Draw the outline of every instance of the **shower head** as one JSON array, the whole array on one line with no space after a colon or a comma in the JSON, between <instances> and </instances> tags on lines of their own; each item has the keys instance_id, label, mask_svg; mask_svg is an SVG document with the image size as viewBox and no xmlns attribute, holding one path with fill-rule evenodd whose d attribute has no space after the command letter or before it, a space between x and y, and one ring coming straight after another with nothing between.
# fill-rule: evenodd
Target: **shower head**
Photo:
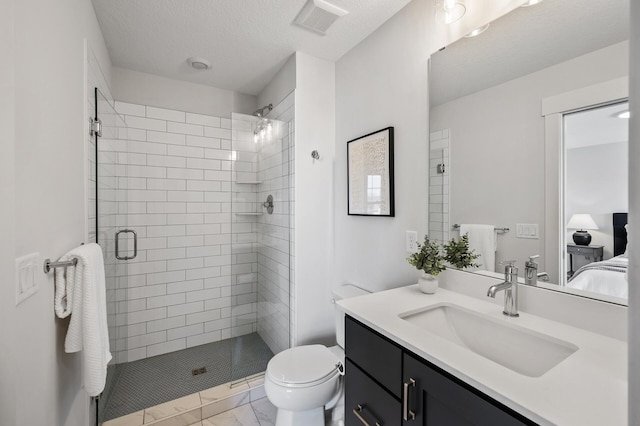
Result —
<instances>
[{"instance_id":1,"label":"shower head","mask_svg":"<svg viewBox=\"0 0 640 426\"><path fill-rule=\"evenodd\" d=\"M273 109L273 105L271 104L269 104L255 111L254 112L252 115L259 117L263 117L267 114ZM265 111L266 109L266 113Z\"/></svg>"}]
</instances>

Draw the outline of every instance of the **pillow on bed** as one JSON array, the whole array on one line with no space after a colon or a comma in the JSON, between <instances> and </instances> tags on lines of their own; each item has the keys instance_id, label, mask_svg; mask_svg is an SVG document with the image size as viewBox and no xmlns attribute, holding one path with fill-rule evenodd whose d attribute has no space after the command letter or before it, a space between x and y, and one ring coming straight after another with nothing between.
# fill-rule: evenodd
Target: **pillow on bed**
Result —
<instances>
[{"instance_id":1,"label":"pillow on bed","mask_svg":"<svg viewBox=\"0 0 640 426\"><path fill-rule=\"evenodd\" d=\"M625 251L623 254L623 256L628 257L628 249L629 245L628 241L629 231L629 224L625 224L625 226L624 227L627 234L627 243L625 247Z\"/></svg>"}]
</instances>

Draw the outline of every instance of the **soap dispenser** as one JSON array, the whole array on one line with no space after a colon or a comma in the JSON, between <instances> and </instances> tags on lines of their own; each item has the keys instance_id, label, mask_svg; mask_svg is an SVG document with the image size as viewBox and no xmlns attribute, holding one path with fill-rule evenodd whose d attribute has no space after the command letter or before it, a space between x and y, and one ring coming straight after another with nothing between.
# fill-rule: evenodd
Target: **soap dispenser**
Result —
<instances>
[{"instance_id":1,"label":"soap dispenser","mask_svg":"<svg viewBox=\"0 0 640 426\"><path fill-rule=\"evenodd\" d=\"M535 259L539 258L539 255L529 256L529 260L525 264L525 284L535 286L537 285L537 279L538 263L535 262Z\"/></svg>"}]
</instances>

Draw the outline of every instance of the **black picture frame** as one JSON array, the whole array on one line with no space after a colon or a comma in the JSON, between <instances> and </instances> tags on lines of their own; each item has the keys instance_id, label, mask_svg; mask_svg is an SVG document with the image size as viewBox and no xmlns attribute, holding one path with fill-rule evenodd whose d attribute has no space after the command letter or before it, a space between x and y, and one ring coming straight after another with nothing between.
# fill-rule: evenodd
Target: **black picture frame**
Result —
<instances>
[{"instance_id":1,"label":"black picture frame","mask_svg":"<svg viewBox=\"0 0 640 426\"><path fill-rule=\"evenodd\" d=\"M372 216L395 217L394 182L394 127L387 127L346 142L347 144L347 174L348 216Z\"/></svg>"}]
</instances>

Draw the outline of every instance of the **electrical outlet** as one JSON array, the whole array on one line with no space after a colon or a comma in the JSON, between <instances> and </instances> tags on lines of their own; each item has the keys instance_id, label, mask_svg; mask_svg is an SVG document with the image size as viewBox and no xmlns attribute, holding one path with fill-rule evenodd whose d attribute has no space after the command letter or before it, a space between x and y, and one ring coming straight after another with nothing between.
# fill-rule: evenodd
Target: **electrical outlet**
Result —
<instances>
[{"instance_id":1,"label":"electrical outlet","mask_svg":"<svg viewBox=\"0 0 640 426\"><path fill-rule=\"evenodd\" d=\"M34 253L18 258L15 261L16 296L16 305L20 304L29 297L35 294L38 290L38 275L40 259L39 253Z\"/></svg>"},{"instance_id":2,"label":"electrical outlet","mask_svg":"<svg viewBox=\"0 0 640 426\"><path fill-rule=\"evenodd\" d=\"M413 253L418 250L417 249L417 242L418 244L417 236L417 232L415 231L406 231L406 251L412 253Z\"/></svg>"}]
</instances>

